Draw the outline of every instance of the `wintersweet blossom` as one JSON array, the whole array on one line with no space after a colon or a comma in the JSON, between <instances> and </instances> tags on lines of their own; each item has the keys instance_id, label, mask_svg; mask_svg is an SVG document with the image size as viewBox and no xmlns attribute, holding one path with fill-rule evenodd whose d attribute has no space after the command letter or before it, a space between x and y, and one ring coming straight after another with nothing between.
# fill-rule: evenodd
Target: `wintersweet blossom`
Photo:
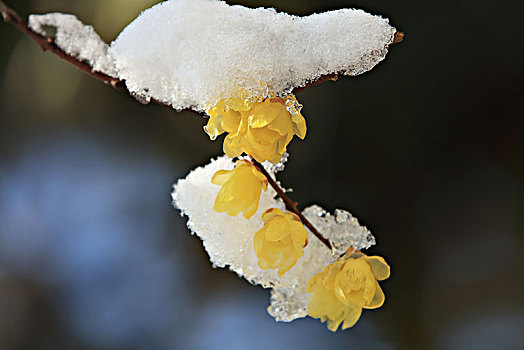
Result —
<instances>
[{"instance_id":1,"label":"wintersweet blossom","mask_svg":"<svg viewBox=\"0 0 524 350\"><path fill-rule=\"evenodd\" d=\"M220 170L215 173L210 181L214 184L222 186L217 196L213 207L216 212L225 212L231 216L236 216L239 212L243 211L243 215L247 219L251 218L257 211L260 197L262 190L267 191L268 182L264 175L254 167L251 162L244 160L240 160L236 162L236 167L232 170Z\"/></svg>"},{"instance_id":2,"label":"wintersweet blossom","mask_svg":"<svg viewBox=\"0 0 524 350\"><path fill-rule=\"evenodd\" d=\"M322 322L328 321L328 328L335 332L343 321L342 330L352 327L359 319L363 308L368 309L374 309L380 307L384 303L385 295L377 282L388 278L390 274L390 268L383 258L378 256L367 256L360 252L356 252L328 266L324 271L317 274L311 278L306 288L307 292L312 293L307 309L308 315L314 318L320 318Z\"/></svg>"},{"instance_id":3,"label":"wintersweet blossom","mask_svg":"<svg viewBox=\"0 0 524 350\"><path fill-rule=\"evenodd\" d=\"M263 228L256 232L254 239L255 252L259 259L258 264L260 268L265 269L279 269L278 273L281 277L291 268L304 253L303 248L307 245L308 239L308 234L297 215L289 212L285 213L279 209L273 208L265 211L262 217L264 224Z\"/></svg>"},{"instance_id":4,"label":"wintersweet blossom","mask_svg":"<svg viewBox=\"0 0 524 350\"><path fill-rule=\"evenodd\" d=\"M210 117L205 129L212 140L224 132L228 133L224 140L223 147L224 153L232 158L240 155L245 152L260 162L269 161L275 163L280 161L294 135L304 140L307 128L304 117L300 113L300 106L293 95L289 95L283 98L269 98L259 101L247 98L241 92L237 97L221 100L207 112Z\"/></svg>"}]
</instances>

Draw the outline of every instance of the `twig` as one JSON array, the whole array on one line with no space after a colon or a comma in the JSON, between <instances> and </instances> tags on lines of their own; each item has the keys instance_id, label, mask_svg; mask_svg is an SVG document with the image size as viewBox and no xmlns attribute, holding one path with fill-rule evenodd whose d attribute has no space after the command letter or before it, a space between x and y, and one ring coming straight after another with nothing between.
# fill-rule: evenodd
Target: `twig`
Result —
<instances>
[{"instance_id":1,"label":"twig","mask_svg":"<svg viewBox=\"0 0 524 350\"><path fill-rule=\"evenodd\" d=\"M405 33L403 32L397 32L394 34L394 38L391 44L392 45L402 42L405 36Z\"/></svg>"},{"instance_id":2,"label":"twig","mask_svg":"<svg viewBox=\"0 0 524 350\"><path fill-rule=\"evenodd\" d=\"M128 90L124 81L110 76L101 72L93 71L91 66L87 63L65 52L54 43L53 39L47 37L36 32L29 28L26 22L11 8L7 6L4 2L0 0L0 12L5 22L11 24L17 29L35 41L41 47L43 51L49 51L86 73L97 79L102 81L118 90L124 91L132 95L130 91ZM339 73L333 73L331 74L323 75L316 79L309 82L304 86L293 89L292 93L297 93L326 81L337 81ZM396 32L393 42L390 44L395 44L403 40L404 33L400 32ZM170 105L152 98L151 102L161 105L172 107ZM189 108L182 110L192 112L207 118L206 114L195 111Z\"/></svg>"},{"instance_id":3,"label":"twig","mask_svg":"<svg viewBox=\"0 0 524 350\"><path fill-rule=\"evenodd\" d=\"M298 203L291 200L291 198L286 195L284 191L269 174L261 164L251 157L250 156L252 164L267 178L267 179L272 188L276 191L278 196L282 199L285 204L287 210L292 212L296 214L301 220L304 225L323 243L331 250L332 248L331 244L326 238L321 235L318 231L304 216L297 208Z\"/></svg>"},{"instance_id":4,"label":"twig","mask_svg":"<svg viewBox=\"0 0 524 350\"><path fill-rule=\"evenodd\" d=\"M338 73L334 73L330 74L321 76L317 79L309 82L305 85L301 87L294 88L292 92L296 94L304 90L317 85L321 83L329 80L330 81L337 81L338 79Z\"/></svg>"}]
</instances>

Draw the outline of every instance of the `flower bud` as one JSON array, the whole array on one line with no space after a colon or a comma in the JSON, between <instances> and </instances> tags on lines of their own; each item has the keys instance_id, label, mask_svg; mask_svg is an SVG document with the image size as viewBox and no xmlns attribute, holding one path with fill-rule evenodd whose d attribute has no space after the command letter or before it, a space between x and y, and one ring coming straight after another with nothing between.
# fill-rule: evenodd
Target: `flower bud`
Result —
<instances>
[{"instance_id":1,"label":"flower bud","mask_svg":"<svg viewBox=\"0 0 524 350\"><path fill-rule=\"evenodd\" d=\"M236 162L236 167L232 170L219 170L212 176L211 183L222 186L216 198L213 209L218 212L225 212L231 216L235 216L242 211L245 218L249 219L257 212L260 196L262 190L267 191L268 182L264 175L254 167L251 162L244 160L240 160Z\"/></svg>"}]
</instances>

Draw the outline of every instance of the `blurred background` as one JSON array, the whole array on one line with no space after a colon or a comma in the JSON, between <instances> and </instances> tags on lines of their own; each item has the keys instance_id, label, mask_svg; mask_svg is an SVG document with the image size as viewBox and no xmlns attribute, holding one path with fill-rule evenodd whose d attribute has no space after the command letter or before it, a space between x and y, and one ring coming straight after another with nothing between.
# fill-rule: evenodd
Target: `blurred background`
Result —
<instances>
[{"instance_id":1,"label":"blurred background","mask_svg":"<svg viewBox=\"0 0 524 350\"><path fill-rule=\"evenodd\" d=\"M386 60L364 75L326 83L298 94L308 125L308 138L290 144L287 170L278 175L285 186L294 188L293 198L305 206L316 203L330 210L346 208L374 233L378 244L367 252L384 256L392 267L392 277L382 284L388 300L379 311L366 311L355 328L333 334L317 320L306 318L288 324L276 323L264 310L269 302L269 291L248 284L226 270L213 270L199 239L191 236L177 210L170 206L171 185L194 168L221 153L221 139L211 142L202 130L205 121L197 116L154 105L145 106L91 78L50 54L43 54L37 45L10 26L0 22L0 349L348 349L524 349L524 146L523 91L524 79L520 1L501 1L493 3L465 0L434 1L422 0L313 0L261 1L230 1L253 7L264 6L300 15L346 7L360 8L390 18L393 25L407 34L404 42L391 48ZM140 12L159 1L143 0L6 0L22 15L57 11L76 14L83 21L93 25L106 41L112 41Z\"/></svg>"}]
</instances>

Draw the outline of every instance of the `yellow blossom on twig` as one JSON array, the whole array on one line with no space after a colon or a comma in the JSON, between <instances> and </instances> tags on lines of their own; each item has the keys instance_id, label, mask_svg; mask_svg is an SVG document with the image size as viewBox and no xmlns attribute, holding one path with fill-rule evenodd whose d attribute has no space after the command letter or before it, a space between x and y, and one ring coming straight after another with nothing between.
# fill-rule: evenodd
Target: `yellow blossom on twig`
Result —
<instances>
[{"instance_id":1,"label":"yellow blossom on twig","mask_svg":"<svg viewBox=\"0 0 524 350\"><path fill-rule=\"evenodd\" d=\"M243 211L243 215L247 219L251 218L257 211L260 197L262 190L267 191L268 182L264 175L253 166L251 162L244 160L240 160L236 162L236 167L232 170L219 170L212 176L211 183L222 186L217 196L213 207L216 212L225 212L231 216L236 216L239 212Z\"/></svg>"},{"instance_id":2,"label":"yellow blossom on twig","mask_svg":"<svg viewBox=\"0 0 524 350\"><path fill-rule=\"evenodd\" d=\"M384 303L385 295L377 282L388 278L390 274L390 268L383 258L378 256L367 256L360 252L355 252L328 266L324 271L317 274L311 278L307 286L307 292L312 293L307 309L308 315L315 318L320 318L322 322L328 321L328 327L331 331L335 331L343 321L342 329L353 327L360 317L363 308L368 309L374 309L380 307Z\"/></svg>"},{"instance_id":3,"label":"yellow blossom on twig","mask_svg":"<svg viewBox=\"0 0 524 350\"><path fill-rule=\"evenodd\" d=\"M262 218L265 223L263 228L256 232L254 239L255 252L259 260L258 264L260 268L265 269L279 269L278 273L281 277L292 267L303 254L303 248L307 245L308 239L308 235L306 230L297 215L293 213L285 213L279 209L273 208L265 211Z\"/></svg>"},{"instance_id":4,"label":"yellow blossom on twig","mask_svg":"<svg viewBox=\"0 0 524 350\"><path fill-rule=\"evenodd\" d=\"M240 94L239 96L225 100L221 100L207 112L210 117L205 129L212 140L226 131L228 134L224 140L223 147L224 153L232 158L240 155L244 152L250 155L259 162L269 161L275 163L281 160L281 158L294 135L304 140L306 132L306 121L300 113L300 106L293 95L289 95L283 98L267 98L262 101L254 101Z\"/></svg>"}]
</instances>

